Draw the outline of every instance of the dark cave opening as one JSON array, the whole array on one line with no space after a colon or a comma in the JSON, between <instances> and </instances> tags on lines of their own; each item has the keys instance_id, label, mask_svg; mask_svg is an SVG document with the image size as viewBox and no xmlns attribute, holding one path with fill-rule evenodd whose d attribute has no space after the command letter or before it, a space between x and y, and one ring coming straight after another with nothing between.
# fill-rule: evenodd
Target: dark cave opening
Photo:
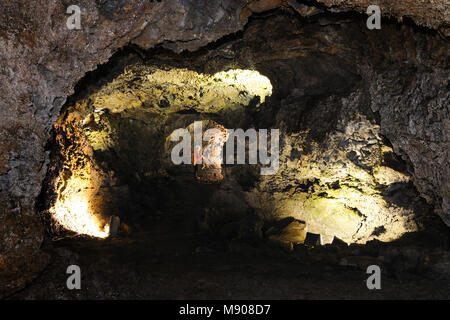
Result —
<instances>
[{"instance_id":1,"label":"dark cave opening","mask_svg":"<svg viewBox=\"0 0 450 320\"><path fill-rule=\"evenodd\" d=\"M394 138L380 128L398 115L394 107L380 115L380 106L399 92L414 93L421 80L432 74L440 58L423 56L420 61L409 55L407 46L395 52L386 51L386 46L406 41L414 31L412 26L390 22L374 37L366 31L361 15L350 14L321 14L305 20L289 12L276 10L252 19L243 31L192 53L175 54L165 49L143 50L131 44L81 81L56 122L48 147L51 152L50 164L38 205L48 227L48 235L59 259L64 261L79 257L92 269L89 282L101 278L109 295L123 297L203 297L217 290L217 297L224 297L233 284L242 280L237 274L255 274L254 281L269 273L267 286L261 285L255 294L259 297L297 296L289 285L277 292L273 285L286 280L276 276L280 272L311 274L313 280L326 273L338 280L320 295L317 290L313 295L327 297L337 290L339 281L357 282L355 272L371 264L385 264L393 278L411 277L421 286L421 272L435 272L430 262L449 248L448 230L423 197L427 189L417 190L410 162ZM260 176L260 165L224 165L219 169L224 178L214 183L205 183L197 179L192 165L175 165L169 160L173 144L167 141L176 128L190 128L196 120L213 127L280 130L279 170L274 175ZM108 235L103 229L112 215L119 216L122 222L118 236L100 240ZM437 38L419 31L416 40L420 46L439 46ZM154 281L160 279L154 290L138 289L140 281ZM66 225L54 218L61 212L75 216ZM91 216L99 224L86 232L74 225L81 221L82 227L92 223ZM122 281L108 278L108 273L123 273L129 273ZM188 280L178 285L170 281L171 277L181 282L179 274L185 272ZM95 272L106 266L109 271L102 276ZM264 79L270 79L270 94ZM117 285L123 291L119 294L113 288ZM243 289L242 297L252 295ZM197 284L190 288L189 280ZM196 282L199 277L207 280Z\"/></svg>"}]
</instances>

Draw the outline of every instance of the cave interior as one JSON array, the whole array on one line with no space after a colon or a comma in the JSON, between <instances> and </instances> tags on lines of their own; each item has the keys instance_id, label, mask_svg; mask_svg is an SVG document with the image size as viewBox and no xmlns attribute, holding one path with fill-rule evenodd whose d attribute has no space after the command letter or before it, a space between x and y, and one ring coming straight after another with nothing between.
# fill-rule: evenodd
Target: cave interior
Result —
<instances>
[{"instance_id":1,"label":"cave interior","mask_svg":"<svg viewBox=\"0 0 450 320\"><path fill-rule=\"evenodd\" d=\"M54 298L228 298L449 297L450 231L437 212L441 199L416 177L413 165L404 148L400 131L383 129L397 119L407 116L408 105L429 103L436 95L439 81L448 76L448 53L445 42L439 35L406 20L401 23L386 19L381 30L367 30L365 16L357 13L312 12L308 17L285 8L252 15L244 29L194 51L177 53L162 47L145 50L134 44L127 45L79 81L54 124L46 148L51 156L37 206L46 229L44 249L52 255L52 263L26 288L15 297ZM274 174L262 175L263 163L249 163L251 145L246 143L246 164L225 164L209 167L173 163L171 156L177 142L171 138L178 128L193 132L195 124L201 123L203 132L210 128L279 130L279 166ZM368 265L380 265L386 273L382 291L369 291L364 285ZM68 264L81 265L83 272L83 289L75 291L66 291L64 271ZM431 124L440 111L430 107L423 119ZM120 218L112 235L111 216Z\"/></svg>"}]
</instances>

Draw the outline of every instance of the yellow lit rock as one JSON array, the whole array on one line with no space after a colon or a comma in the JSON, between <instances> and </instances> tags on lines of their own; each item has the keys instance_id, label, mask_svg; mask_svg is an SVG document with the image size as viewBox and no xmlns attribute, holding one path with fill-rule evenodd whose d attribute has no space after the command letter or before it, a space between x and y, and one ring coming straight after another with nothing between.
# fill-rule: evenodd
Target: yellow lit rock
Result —
<instances>
[{"instance_id":1,"label":"yellow lit rock","mask_svg":"<svg viewBox=\"0 0 450 320\"><path fill-rule=\"evenodd\" d=\"M270 80L256 71L248 70L233 69L226 71L220 72L215 74L213 78L219 79L225 83L236 86L242 90L247 90L250 94L261 97L261 102L264 102L266 97L272 95L272 86Z\"/></svg>"},{"instance_id":2,"label":"yellow lit rock","mask_svg":"<svg viewBox=\"0 0 450 320\"><path fill-rule=\"evenodd\" d=\"M64 228L80 234L88 235L101 238L106 238L109 234L108 226L102 228L100 220L90 212L89 205L89 193L90 185L89 180L78 177L72 177L67 182L63 191L59 195L58 199L55 205L51 210L52 216L58 224Z\"/></svg>"},{"instance_id":3,"label":"yellow lit rock","mask_svg":"<svg viewBox=\"0 0 450 320\"><path fill-rule=\"evenodd\" d=\"M274 234L268 237L271 241L282 242L291 242L297 244L303 244L306 238L307 230L306 224L302 223L298 221L293 221L287 226L278 234Z\"/></svg>"},{"instance_id":4,"label":"yellow lit rock","mask_svg":"<svg viewBox=\"0 0 450 320\"><path fill-rule=\"evenodd\" d=\"M194 109L205 112L217 112L238 105L246 105L255 96L259 96L262 103L268 95L272 95L272 86L269 79L256 71L235 69L218 73L214 75L202 74L187 69L173 68L164 70L149 66L138 64L127 67L124 73L119 76L91 97L93 107L98 111L107 109L111 112L118 113L142 107L165 114L184 109Z\"/></svg>"},{"instance_id":5,"label":"yellow lit rock","mask_svg":"<svg viewBox=\"0 0 450 320\"><path fill-rule=\"evenodd\" d=\"M384 166L380 166L374 170L374 177L376 181L380 184L387 185L394 183L404 182L405 183L411 180L410 179L410 178L404 174L397 171L389 167Z\"/></svg>"}]
</instances>

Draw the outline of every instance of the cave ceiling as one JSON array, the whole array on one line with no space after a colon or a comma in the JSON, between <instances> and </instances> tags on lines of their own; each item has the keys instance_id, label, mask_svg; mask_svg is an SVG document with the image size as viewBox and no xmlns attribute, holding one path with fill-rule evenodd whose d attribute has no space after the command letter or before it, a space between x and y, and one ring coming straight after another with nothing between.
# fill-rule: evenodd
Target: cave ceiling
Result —
<instances>
[{"instance_id":1,"label":"cave ceiling","mask_svg":"<svg viewBox=\"0 0 450 320\"><path fill-rule=\"evenodd\" d=\"M143 51L157 47L172 51L179 58L183 51L194 51L215 44L214 50L195 59L171 66L182 68L192 61L190 72L213 74L230 68L256 69L271 80L274 88L273 98L279 101L279 112L271 119L258 119L262 125L273 119L288 129L311 126L315 117L303 118L298 124L289 113L301 110L323 98L316 111L327 112L338 104L340 112L331 113L330 123L338 130L324 137L322 127L311 133L314 139L309 140L306 134L289 130L283 155L288 160L296 144L306 139L312 149L318 143L339 144L343 134L358 139L373 139L377 156L369 159L374 162L381 161L383 153L394 153L409 165L407 170L401 174L392 173L388 167L378 163L376 172L372 172L366 187L390 182L377 179L377 172L384 170L390 174L382 175L413 183L414 187L444 221L450 225L450 194L448 141L449 137L449 64L450 6L447 0L427 1L423 0L385 1L379 4L384 18L389 18L380 30L364 30L364 24L346 26L339 14L363 14L371 1L319 0L312 2L266 0L252 1L190 1L184 0L155 2L114 0L106 1L83 0L78 3L82 10L82 29L73 31L67 28L67 1L24 1L3 2L0 7L0 134L0 296L23 287L49 263L49 256L41 250L45 232L35 208L50 161L48 144L51 130L69 96L74 95L76 84L87 74L106 62L121 48L131 45ZM362 191L352 189L349 178L346 194L337 194L331 185L339 173L330 161L325 174L331 187L323 183L328 199L304 204L311 206L328 206L331 200ZM292 187L288 182L297 179L294 171L286 167L288 179L281 181L263 180L258 192L270 192L272 196L278 196L272 186L273 182L284 190ZM367 164L357 156L364 151L349 143L344 156L352 158L353 174L361 176ZM245 32L253 39L246 44L254 50L233 50L233 46L240 46L239 41L231 41L232 47L220 46L224 37ZM292 24L295 37L278 24L286 22L281 18L268 19L277 9L294 16ZM355 236L355 228L370 235L373 228L360 228L362 221L355 219L353 230L340 230L344 235ZM398 216L404 217L408 228L414 229L416 225L410 224L409 213L397 210ZM319 32L305 20L325 17L321 21L313 20L324 28ZM353 119L347 116L363 106L370 110ZM292 203L282 200L282 211L298 211ZM276 38L285 37L287 47L280 47ZM354 210L355 204L349 209L360 219L366 214ZM311 180L317 179L316 168L310 168ZM254 18L269 21L248 24ZM291 63L297 59L301 62L298 69ZM304 105L294 102L303 96ZM356 194L354 201L366 202ZM314 65L318 56L322 57L319 65ZM264 206L274 209L269 200ZM379 200L383 195L377 193L375 198ZM380 137L387 137L389 144Z\"/></svg>"}]
</instances>

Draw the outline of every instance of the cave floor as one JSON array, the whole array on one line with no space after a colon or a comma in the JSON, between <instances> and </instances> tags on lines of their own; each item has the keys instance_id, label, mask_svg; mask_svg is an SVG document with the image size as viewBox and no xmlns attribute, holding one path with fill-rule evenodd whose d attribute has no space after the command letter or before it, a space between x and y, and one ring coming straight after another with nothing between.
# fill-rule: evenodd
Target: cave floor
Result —
<instances>
[{"instance_id":1,"label":"cave floor","mask_svg":"<svg viewBox=\"0 0 450 320\"><path fill-rule=\"evenodd\" d=\"M176 219L170 220L166 219L153 225L152 230L104 240L90 239L81 237L67 238L45 244L46 250L53 255L52 262L43 273L26 288L9 298L14 299L450 299L450 282L415 273L385 271L382 266L381 290L367 290L366 280L369 276L363 268L342 266L338 263L330 263L331 251L313 249L300 246L292 252L285 251L266 242L256 245L213 239L203 234L186 232ZM66 287L66 268L73 263L80 266L82 275L81 290L70 291Z\"/></svg>"}]
</instances>

